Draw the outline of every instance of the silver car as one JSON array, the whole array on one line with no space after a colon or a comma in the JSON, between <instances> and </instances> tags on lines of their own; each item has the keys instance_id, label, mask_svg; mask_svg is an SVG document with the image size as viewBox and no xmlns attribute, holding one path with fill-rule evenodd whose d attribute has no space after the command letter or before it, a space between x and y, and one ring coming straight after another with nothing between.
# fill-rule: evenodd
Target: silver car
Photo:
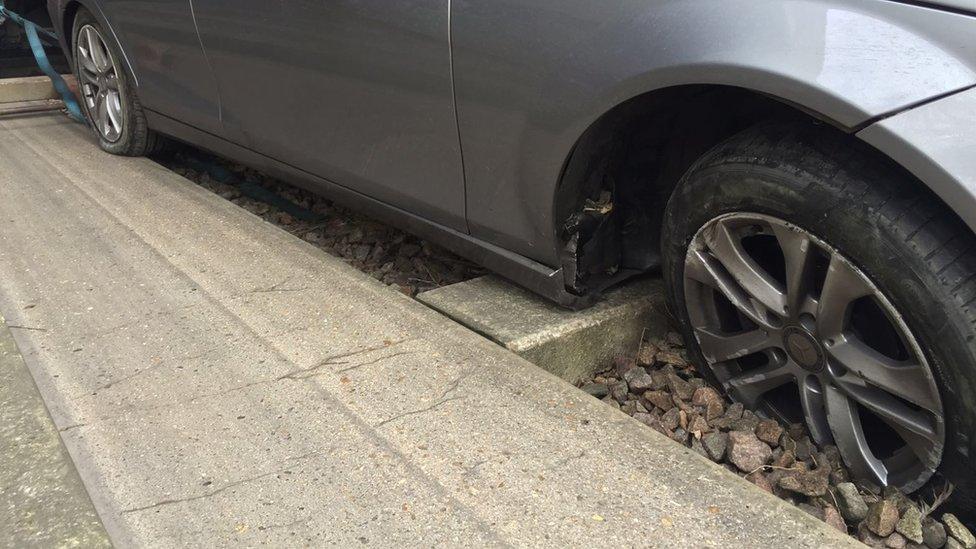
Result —
<instances>
[{"instance_id":1,"label":"silver car","mask_svg":"<svg viewBox=\"0 0 976 549\"><path fill-rule=\"evenodd\" d=\"M972 460L976 455L976 54L976 0L403 0L313 1L289 0L48 0L48 8L81 83L82 102L103 150L137 156L153 151L166 136L203 147L335 198L446 246L563 305L583 308L608 287L636 274L661 270L694 361L730 398L789 421L804 421L818 443L835 443L852 471L871 484L917 490L937 479L956 484L957 504L973 513L976 490Z\"/></svg>"}]
</instances>

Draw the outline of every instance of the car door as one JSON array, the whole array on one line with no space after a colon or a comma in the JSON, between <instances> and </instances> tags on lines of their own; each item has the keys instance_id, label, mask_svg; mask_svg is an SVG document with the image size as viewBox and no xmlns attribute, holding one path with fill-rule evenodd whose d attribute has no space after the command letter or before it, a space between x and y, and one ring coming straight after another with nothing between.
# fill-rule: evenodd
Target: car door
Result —
<instances>
[{"instance_id":1,"label":"car door","mask_svg":"<svg viewBox=\"0 0 976 549\"><path fill-rule=\"evenodd\" d=\"M457 230L465 231L463 174L453 98L447 0L277 0L193 0L193 6L202 41L213 67L221 92L223 122L233 134L240 133L244 145L270 157Z\"/></svg>"},{"instance_id":2,"label":"car door","mask_svg":"<svg viewBox=\"0 0 976 549\"><path fill-rule=\"evenodd\" d=\"M211 72L195 27L190 0L102 0L94 6L97 16L105 19L121 44L124 54L134 73L142 106L214 134L222 134L222 127L219 117L219 100L216 82Z\"/></svg>"}]
</instances>

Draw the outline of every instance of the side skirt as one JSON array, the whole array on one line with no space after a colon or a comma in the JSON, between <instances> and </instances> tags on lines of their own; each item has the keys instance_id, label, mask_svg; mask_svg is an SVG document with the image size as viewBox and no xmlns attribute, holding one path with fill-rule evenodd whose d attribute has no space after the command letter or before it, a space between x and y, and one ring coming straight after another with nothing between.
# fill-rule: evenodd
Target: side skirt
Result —
<instances>
[{"instance_id":1,"label":"side skirt","mask_svg":"<svg viewBox=\"0 0 976 549\"><path fill-rule=\"evenodd\" d=\"M152 129L166 135L250 166L314 192L420 237L431 241L496 273L529 290L568 308L578 309L588 306L594 299L590 296L578 296L567 291L562 269L555 269L450 228L430 221L317 176L152 111L146 110L147 123Z\"/></svg>"}]
</instances>

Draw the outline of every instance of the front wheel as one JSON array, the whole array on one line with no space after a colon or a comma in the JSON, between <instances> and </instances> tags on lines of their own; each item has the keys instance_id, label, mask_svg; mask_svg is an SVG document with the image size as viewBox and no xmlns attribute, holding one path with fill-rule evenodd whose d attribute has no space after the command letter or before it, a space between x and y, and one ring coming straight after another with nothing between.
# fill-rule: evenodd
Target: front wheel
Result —
<instances>
[{"instance_id":1,"label":"front wheel","mask_svg":"<svg viewBox=\"0 0 976 549\"><path fill-rule=\"evenodd\" d=\"M966 226L922 186L855 140L825 128L765 124L742 133L710 151L684 177L667 205L664 230L665 274L673 309L679 317L694 359L710 379L733 399L787 421L803 421L818 444L835 444L853 474L873 484L915 491L940 474L957 486L956 501L966 515L973 512L974 474L969 462L976 430L976 305L976 238Z\"/></svg>"},{"instance_id":2,"label":"front wheel","mask_svg":"<svg viewBox=\"0 0 976 549\"><path fill-rule=\"evenodd\" d=\"M129 156L140 156L153 152L160 146L161 138L149 129L132 81L122 63L121 51L96 19L84 8L80 7L73 24L72 50L83 110L98 139L102 149L113 154Z\"/></svg>"}]
</instances>

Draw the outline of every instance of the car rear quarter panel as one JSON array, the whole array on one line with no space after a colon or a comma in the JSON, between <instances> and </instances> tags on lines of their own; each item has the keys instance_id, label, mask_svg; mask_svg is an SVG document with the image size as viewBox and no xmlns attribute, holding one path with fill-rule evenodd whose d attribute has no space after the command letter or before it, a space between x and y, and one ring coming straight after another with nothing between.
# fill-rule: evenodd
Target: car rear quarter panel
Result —
<instances>
[{"instance_id":1,"label":"car rear quarter panel","mask_svg":"<svg viewBox=\"0 0 976 549\"><path fill-rule=\"evenodd\" d=\"M553 219L554 198L565 161L584 129L617 104L646 92L684 84L715 84L748 88L802 107L841 127L853 130L876 118L976 83L975 20L968 16L882 0L858 1L810 0L623 0L609 3L586 0L497 0L493 2L454 0L452 15L452 37L460 132L465 161L468 221L473 235L554 267L559 262L556 229L562 220Z\"/></svg>"}]
</instances>

